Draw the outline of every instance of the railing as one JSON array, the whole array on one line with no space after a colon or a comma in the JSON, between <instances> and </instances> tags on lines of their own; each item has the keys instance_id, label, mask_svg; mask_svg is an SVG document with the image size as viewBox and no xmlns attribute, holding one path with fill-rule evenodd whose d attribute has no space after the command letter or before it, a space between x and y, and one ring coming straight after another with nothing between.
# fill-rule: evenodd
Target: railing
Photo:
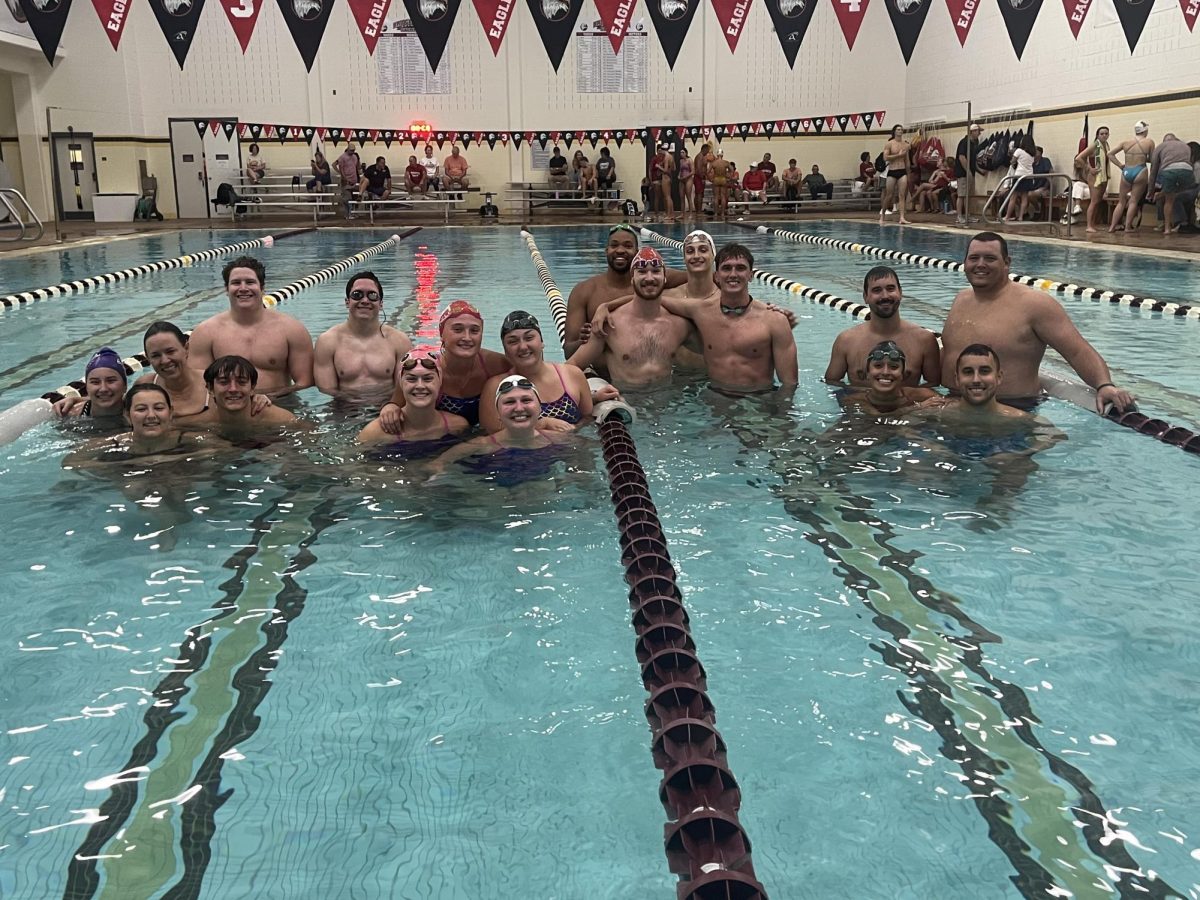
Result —
<instances>
[{"instance_id":1,"label":"railing","mask_svg":"<svg viewBox=\"0 0 1200 900\"><path fill-rule=\"evenodd\" d=\"M1065 182L1068 202L1065 224L1067 237L1071 237L1072 218L1070 212L1073 201L1071 197L1074 177L1066 173L1034 173L1020 176L1011 180L1007 178L1001 181L1001 185L1008 184L1007 191L995 190L985 203L982 214L988 224L1003 224L1014 227L1038 225L1057 226L1058 222L1053 217L1054 182L1057 178ZM1006 221L1010 201L1019 200L1020 194L1016 189L1020 182L1046 180L1049 184L1049 190L1044 207L1045 218L1027 221L1019 220ZM998 199L999 201L994 217L989 215L989 210Z\"/></svg>"},{"instance_id":2,"label":"railing","mask_svg":"<svg viewBox=\"0 0 1200 900\"><path fill-rule=\"evenodd\" d=\"M19 229L17 236L0 236L0 240L9 242L26 240L37 241L44 235L44 226L21 192L12 188L2 188L0 192L0 203L8 210L12 221L0 223L0 233L7 229ZM31 230L36 230L35 234L29 235Z\"/></svg>"}]
</instances>

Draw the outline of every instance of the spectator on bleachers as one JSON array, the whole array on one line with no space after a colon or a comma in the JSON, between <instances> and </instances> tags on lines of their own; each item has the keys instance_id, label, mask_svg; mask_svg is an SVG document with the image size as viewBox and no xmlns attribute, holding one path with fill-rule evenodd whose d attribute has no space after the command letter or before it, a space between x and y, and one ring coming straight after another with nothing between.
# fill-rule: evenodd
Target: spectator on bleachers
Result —
<instances>
[{"instance_id":1,"label":"spectator on bleachers","mask_svg":"<svg viewBox=\"0 0 1200 900\"><path fill-rule=\"evenodd\" d=\"M1031 189L1022 195L1022 203L1019 217L1024 218L1028 206L1032 202L1035 217L1040 217L1042 212L1042 204L1049 201L1051 186L1049 179L1043 178L1031 179ZM1035 145L1032 175L1045 175L1053 172L1053 163L1043 155L1043 148Z\"/></svg>"},{"instance_id":2,"label":"spectator on bleachers","mask_svg":"<svg viewBox=\"0 0 1200 900\"><path fill-rule=\"evenodd\" d=\"M427 144L424 147L424 156L419 162L425 170L425 188L426 192L439 189L442 171L440 165L434 156L434 151L431 145Z\"/></svg>"},{"instance_id":3,"label":"spectator on bleachers","mask_svg":"<svg viewBox=\"0 0 1200 900\"><path fill-rule=\"evenodd\" d=\"M390 170L386 164L385 156L378 156L374 164L366 169L359 187L360 195L365 199L386 200L390 198L392 189L392 180Z\"/></svg>"},{"instance_id":4,"label":"spectator on bleachers","mask_svg":"<svg viewBox=\"0 0 1200 900\"><path fill-rule=\"evenodd\" d=\"M804 176L803 183L808 189L812 200L817 200L820 194L824 194L826 200L832 200L834 186L820 173L818 164L813 164L810 175Z\"/></svg>"},{"instance_id":5,"label":"spectator on bleachers","mask_svg":"<svg viewBox=\"0 0 1200 900\"><path fill-rule=\"evenodd\" d=\"M410 194L425 192L427 187L425 168L418 161L416 155L410 155L407 166L404 171L405 190Z\"/></svg>"},{"instance_id":6,"label":"spectator on bleachers","mask_svg":"<svg viewBox=\"0 0 1200 900\"><path fill-rule=\"evenodd\" d=\"M317 189L318 184L323 188L331 185L332 179L330 165L318 147L310 161L311 172L313 177L307 182L306 189L310 193Z\"/></svg>"},{"instance_id":7,"label":"spectator on bleachers","mask_svg":"<svg viewBox=\"0 0 1200 900\"><path fill-rule=\"evenodd\" d=\"M730 161L729 165L728 184L729 198L736 201L744 201L744 196L742 181L742 177L738 170L735 162Z\"/></svg>"},{"instance_id":8,"label":"spectator on bleachers","mask_svg":"<svg viewBox=\"0 0 1200 900\"><path fill-rule=\"evenodd\" d=\"M568 168L568 162L561 152L560 147L554 145L548 167L550 185L556 189L562 189L568 187L569 183Z\"/></svg>"},{"instance_id":9,"label":"spectator on bleachers","mask_svg":"<svg viewBox=\"0 0 1200 900\"><path fill-rule=\"evenodd\" d=\"M798 201L800 186L803 180L803 175L797 164L797 159L789 159L789 167L783 171L781 178L784 189L785 199L789 201Z\"/></svg>"},{"instance_id":10,"label":"spectator on bleachers","mask_svg":"<svg viewBox=\"0 0 1200 900\"><path fill-rule=\"evenodd\" d=\"M767 203L766 190L768 172L759 165L752 164L742 180L742 187L745 193L745 197L748 201L757 199L763 204Z\"/></svg>"},{"instance_id":11,"label":"spectator on bleachers","mask_svg":"<svg viewBox=\"0 0 1200 900\"><path fill-rule=\"evenodd\" d=\"M946 212L949 199L950 186L953 176L953 160L947 157L927 180L919 185L913 196L914 211L921 212ZM952 206L949 211L953 212Z\"/></svg>"},{"instance_id":12,"label":"spectator on bleachers","mask_svg":"<svg viewBox=\"0 0 1200 900\"><path fill-rule=\"evenodd\" d=\"M261 155L261 151L258 143L252 143L249 148L249 157L246 164L245 173L250 185L258 185L266 174L267 166Z\"/></svg>"},{"instance_id":13,"label":"spectator on bleachers","mask_svg":"<svg viewBox=\"0 0 1200 900\"><path fill-rule=\"evenodd\" d=\"M771 153L764 153L762 160L758 163L757 168L764 173L766 180L766 189L770 191L775 191L779 189L780 185L777 175L777 167L771 160Z\"/></svg>"},{"instance_id":14,"label":"spectator on bleachers","mask_svg":"<svg viewBox=\"0 0 1200 900\"><path fill-rule=\"evenodd\" d=\"M596 164L596 174L599 190L606 193L611 192L614 188L616 177L616 164L607 146L600 149L599 159Z\"/></svg>"},{"instance_id":15,"label":"spectator on bleachers","mask_svg":"<svg viewBox=\"0 0 1200 900\"><path fill-rule=\"evenodd\" d=\"M579 189L581 184L583 166L588 163L588 159L581 150L576 150L571 161L570 170L570 181L572 186Z\"/></svg>"},{"instance_id":16,"label":"spectator on bleachers","mask_svg":"<svg viewBox=\"0 0 1200 900\"><path fill-rule=\"evenodd\" d=\"M870 156L869 152L865 151L860 154L859 174L857 181L862 184L862 191L867 191L872 190L878 186L878 175Z\"/></svg>"},{"instance_id":17,"label":"spectator on bleachers","mask_svg":"<svg viewBox=\"0 0 1200 900\"><path fill-rule=\"evenodd\" d=\"M454 188L465 190L469 188L470 184L467 174L469 169L469 165L466 159L460 152L459 148L456 144L451 150L451 155L443 160L441 185L443 190Z\"/></svg>"}]
</instances>

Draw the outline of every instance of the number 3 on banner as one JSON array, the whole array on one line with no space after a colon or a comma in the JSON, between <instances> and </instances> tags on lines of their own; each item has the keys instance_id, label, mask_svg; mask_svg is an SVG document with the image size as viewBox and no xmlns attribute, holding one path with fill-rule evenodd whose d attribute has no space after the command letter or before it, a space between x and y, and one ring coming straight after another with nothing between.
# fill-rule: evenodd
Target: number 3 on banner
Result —
<instances>
[{"instance_id":1,"label":"number 3 on banner","mask_svg":"<svg viewBox=\"0 0 1200 900\"><path fill-rule=\"evenodd\" d=\"M254 0L239 0L238 5L229 7L229 14L234 17L239 18L249 18L254 16ZM857 0L855 1L857 6Z\"/></svg>"},{"instance_id":2,"label":"number 3 on banner","mask_svg":"<svg viewBox=\"0 0 1200 900\"><path fill-rule=\"evenodd\" d=\"M845 5L849 12L856 13L861 12L861 0L836 0L841 4Z\"/></svg>"}]
</instances>

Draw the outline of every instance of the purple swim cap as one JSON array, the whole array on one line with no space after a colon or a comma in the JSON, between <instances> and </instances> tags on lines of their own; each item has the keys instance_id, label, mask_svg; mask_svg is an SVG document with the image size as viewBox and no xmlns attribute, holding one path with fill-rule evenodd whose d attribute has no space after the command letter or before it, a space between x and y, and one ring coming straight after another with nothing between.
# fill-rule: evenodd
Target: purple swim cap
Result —
<instances>
[{"instance_id":1,"label":"purple swim cap","mask_svg":"<svg viewBox=\"0 0 1200 900\"><path fill-rule=\"evenodd\" d=\"M105 368L113 370L119 374L123 381L127 381L126 368L119 355L111 347L103 347L95 352L86 365L85 370L85 378L96 368Z\"/></svg>"}]
</instances>

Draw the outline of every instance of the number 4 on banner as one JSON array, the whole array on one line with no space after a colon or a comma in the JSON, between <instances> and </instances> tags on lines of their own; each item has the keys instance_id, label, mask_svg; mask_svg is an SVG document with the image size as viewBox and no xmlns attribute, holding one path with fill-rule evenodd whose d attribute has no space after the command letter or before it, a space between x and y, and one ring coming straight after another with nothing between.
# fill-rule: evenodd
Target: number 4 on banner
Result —
<instances>
[{"instance_id":1,"label":"number 4 on banner","mask_svg":"<svg viewBox=\"0 0 1200 900\"><path fill-rule=\"evenodd\" d=\"M246 51L250 40L261 8L261 0L220 0L221 5L232 27L241 47L243 55Z\"/></svg>"},{"instance_id":2,"label":"number 4 on banner","mask_svg":"<svg viewBox=\"0 0 1200 900\"><path fill-rule=\"evenodd\" d=\"M833 4L838 21L848 45L852 51L870 0L833 0Z\"/></svg>"}]
</instances>

